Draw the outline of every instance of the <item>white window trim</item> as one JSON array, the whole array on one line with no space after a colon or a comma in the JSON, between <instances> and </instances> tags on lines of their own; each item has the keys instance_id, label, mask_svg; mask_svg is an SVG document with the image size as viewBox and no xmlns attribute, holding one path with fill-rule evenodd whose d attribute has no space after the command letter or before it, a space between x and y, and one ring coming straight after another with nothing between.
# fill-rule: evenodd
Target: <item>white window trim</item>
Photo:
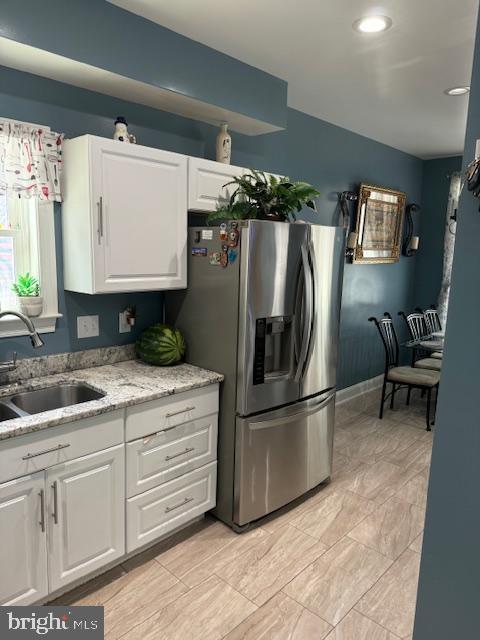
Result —
<instances>
[{"instance_id":1,"label":"white window trim","mask_svg":"<svg viewBox=\"0 0 480 640\"><path fill-rule=\"evenodd\" d=\"M39 278L42 286L43 306L43 311L41 315L31 319L38 333L53 333L56 328L56 320L63 316L58 311L58 298L54 212L53 202L47 201L42 201L35 199L34 201L37 207L38 223L37 227L40 269ZM28 335L29 333L23 322L14 316L5 316L0 319L0 338ZM2 308L2 312L8 310Z\"/></svg>"}]
</instances>

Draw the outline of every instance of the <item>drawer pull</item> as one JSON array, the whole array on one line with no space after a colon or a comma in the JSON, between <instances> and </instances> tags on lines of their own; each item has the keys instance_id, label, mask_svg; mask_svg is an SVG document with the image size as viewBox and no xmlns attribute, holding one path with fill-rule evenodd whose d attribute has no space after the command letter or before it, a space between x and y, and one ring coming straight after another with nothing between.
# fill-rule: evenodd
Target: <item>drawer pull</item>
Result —
<instances>
[{"instance_id":1,"label":"drawer pull","mask_svg":"<svg viewBox=\"0 0 480 640\"><path fill-rule=\"evenodd\" d=\"M166 507L165 509L165 513L168 513L181 507L193 501L195 499L192 497L187 497L180 503L176 505L170 507Z\"/></svg>"},{"instance_id":2,"label":"drawer pull","mask_svg":"<svg viewBox=\"0 0 480 640\"><path fill-rule=\"evenodd\" d=\"M184 408L173 412L166 413L164 417L169 418L177 415L195 410L195 406L188 406Z\"/></svg>"},{"instance_id":3,"label":"drawer pull","mask_svg":"<svg viewBox=\"0 0 480 640\"><path fill-rule=\"evenodd\" d=\"M53 490L53 511L52 515L54 523L58 525L58 498L57 485L57 481L53 481L55 482L50 486Z\"/></svg>"},{"instance_id":4,"label":"drawer pull","mask_svg":"<svg viewBox=\"0 0 480 640\"><path fill-rule=\"evenodd\" d=\"M40 519L39 523L43 534L45 531L45 494L44 489L41 489L38 495L39 495L40 499Z\"/></svg>"},{"instance_id":5,"label":"drawer pull","mask_svg":"<svg viewBox=\"0 0 480 640\"><path fill-rule=\"evenodd\" d=\"M22 460L26 460L46 454L70 447L70 444L60 444L55 447L35 453L27 453L24 457L23 455Z\"/></svg>"},{"instance_id":6,"label":"drawer pull","mask_svg":"<svg viewBox=\"0 0 480 640\"><path fill-rule=\"evenodd\" d=\"M184 450L178 453L172 455L168 455L165 457L165 461L168 461L187 454L193 451L194 451L194 447L189 447Z\"/></svg>"}]
</instances>

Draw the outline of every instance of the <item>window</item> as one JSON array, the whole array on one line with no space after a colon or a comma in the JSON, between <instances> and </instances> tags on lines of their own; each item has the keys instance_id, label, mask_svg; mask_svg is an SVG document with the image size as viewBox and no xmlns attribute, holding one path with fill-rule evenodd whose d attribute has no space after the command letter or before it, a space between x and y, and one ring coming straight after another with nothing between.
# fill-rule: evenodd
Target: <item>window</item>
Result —
<instances>
[{"instance_id":1,"label":"window","mask_svg":"<svg viewBox=\"0 0 480 640\"><path fill-rule=\"evenodd\" d=\"M18 276L28 272L38 278L41 290L40 294L43 298L43 311L40 317L32 319L36 327L41 332L55 331L55 321L58 316L58 309L53 203L46 201L40 201L36 198L20 198L16 195L10 195L0 192L0 298L1 310L19 310L18 300L12 289L12 285ZM5 316L0 321L0 336L21 335L26 333L24 325L13 316Z\"/></svg>"}]
</instances>

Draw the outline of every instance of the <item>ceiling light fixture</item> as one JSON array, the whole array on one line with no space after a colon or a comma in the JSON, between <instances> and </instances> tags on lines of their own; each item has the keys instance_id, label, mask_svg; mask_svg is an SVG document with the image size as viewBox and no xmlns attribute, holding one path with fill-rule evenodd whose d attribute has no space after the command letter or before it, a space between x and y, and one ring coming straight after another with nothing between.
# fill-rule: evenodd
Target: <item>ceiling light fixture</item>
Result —
<instances>
[{"instance_id":1,"label":"ceiling light fixture","mask_svg":"<svg viewBox=\"0 0 480 640\"><path fill-rule=\"evenodd\" d=\"M377 33L382 32L390 28L392 24L392 21L389 17L380 15L371 15L359 19L353 23L353 28L359 32L368 34L373 33Z\"/></svg>"},{"instance_id":2,"label":"ceiling light fixture","mask_svg":"<svg viewBox=\"0 0 480 640\"><path fill-rule=\"evenodd\" d=\"M470 86L462 86L458 87L453 87L445 90L444 92L446 95L453 96L458 96L467 94L470 90Z\"/></svg>"}]
</instances>

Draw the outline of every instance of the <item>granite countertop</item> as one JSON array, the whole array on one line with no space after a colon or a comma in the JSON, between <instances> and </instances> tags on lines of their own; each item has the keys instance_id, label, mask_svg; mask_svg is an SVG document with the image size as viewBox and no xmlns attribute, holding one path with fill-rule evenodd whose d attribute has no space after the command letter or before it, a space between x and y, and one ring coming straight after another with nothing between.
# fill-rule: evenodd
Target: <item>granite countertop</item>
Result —
<instances>
[{"instance_id":1,"label":"granite countertop","mask_svg":"<svg viewBox=\"0 0 480 640\"><path fill-rule=\"evenodd\" d=\"M121 362L49 375L5 385L0 387L0 398L19 392L54 386L65 383L82 382L105 394L103 398L71 406L0 422L0 440L9 438L48 428L152 400L221 382L223 375L187 364L169 367L156 367L145 364L137 360L129 360Z\"/></svg>"}]
</instances>

